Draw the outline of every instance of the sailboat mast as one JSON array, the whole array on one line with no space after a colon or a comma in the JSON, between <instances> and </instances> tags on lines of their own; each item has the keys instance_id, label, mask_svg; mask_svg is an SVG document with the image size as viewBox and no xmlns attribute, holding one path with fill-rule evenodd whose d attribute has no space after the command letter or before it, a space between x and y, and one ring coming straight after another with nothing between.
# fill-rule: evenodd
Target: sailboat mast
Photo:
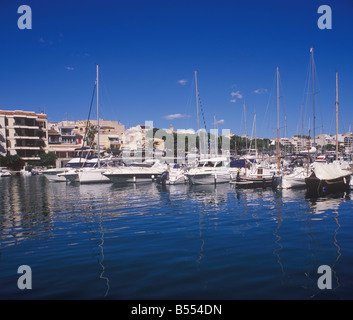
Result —
<instances>
[{"instance_id":1,"label":"sailboat mast","mask_svg":"<svg viewBox=\"0 0 353 320\"><path fill-rule=\"evenodd\" d=\"M245 99L244 102L243 106L244 110L244 114L245 130L245 137L246 149L245 147L246 152L248 152L247 147L247 134L246 119L246 114Z\"/></svg>"},{"instance_id":2,"label":"sailboat mast","mask_svg":"<svg viewBox=\"0 0 353 320\"><path fill-rule=\"evenodd\" d=\"M100 167L100 142L99 138L100 134L99 114L99 75L98 77L99 70L99 66L97 65L96 69L97 73L96 77L97 91L97 136L98 154L98 167Z\"/></svg>"},{"instance_id":3,"label":"sailboat mast","mask_svg":"<svg viewBox=\"0 0 353 320\"><path fill-rule=\"evenodd\" d=\"M195 72L195 78L196 94L196 98L197 114L197 118L198 132L200 128L199 115L199 108L198 93L197 77L197 72L195 69L194 74Z\"/></svg>"},{"instance_id":4,"label":"sailboat mast","mask_svg":"<svg viewBox=\"0 0 353 320\"><path fill-rule=\"evenodd\" d=\"M201 143L200 134L199 129L200 131L199 114L199 106L198 93L197 76L197 72L195 69L194 73L195 75L195 79L196 97L197 115L197 126L198 126L197 130L197 134L199 138L199 146L198 151L200 159L201 157Z\"/></svg>"},{"instance_id":5,"label":"sailboat mast","mask_svg":"<svg viewBox=\"0 0 353 320\"><path fill-rule=\"evenodd\" d=\"M277 163L278 171L280 168L280 158L279 141L279 69L278 66L276 71L277 75Z\"/></svg>"},{"instance_id":6,"label":"sailboat mast","mask_svg":"<svg viewBox=\"0 0 353 320\"><path fill-rule=\"evenodd\" d=\"M335 102L336 108L336 160L338 160L339 145L338 140L338 73L336 70L336 104Z\"/></svg>"},{"instance_id":7,"label":"sailboat mast","mask_svg":"<svg viewBox=\"0 0 353 320\"><path fill-rule=\"evenodd\" d=\"M309 129L308 143L308 147L307 162L307 176L309 175L309 171L310 159L310 148L311 150L310 142L311 138L310 140L310 127Z\"/></svg>"},{"instance_id":8,"label":"sailboat mast","mask_svg":"<svg viewBox=\"0 0 353 320\"><path fill-rule=\"evenodd\" d=\"M313 97L313 131L314 147L316 147L315 136L315 81L314 76L315 78L314 61L314 49L312 46L310 52L311 50L312 62L312 83L313 93L312 91Z\"/></svg>"},{"instance_id":9,"label":"sailboat mast","mask_svg":"<svg viewBox=\"0 0 353 320\"><path fill-rule=\"evenodd\" d=\"M297 135L296 144L297 142L296 147L296 153L298 153L298 144L299 140L298 131L298 123L297 126Z\"/></svg>"},{"instance_id":10,"label":"sailboat mast","mask_svg":"<svg viewBox=\"0 0 353 320\"><path fill-rule=\"evenodd\" d=\"M256 127L256 112L254 116L254 120L255 128L254 126L255 136L255 147L256 159L258 156L257 146L257 142Z\"/></svg>"},{"instance_id":11,"label":"sailboat mast","mask_svg":"<svg viewBox=\"0 0 353 320\"><path fill-rule=\"evenodd\" d=\"M215 156L217 156L218 152L218 135L216 121L216 116L214 113L214 122L215 138Z\"/></svg>"}]
</instances>

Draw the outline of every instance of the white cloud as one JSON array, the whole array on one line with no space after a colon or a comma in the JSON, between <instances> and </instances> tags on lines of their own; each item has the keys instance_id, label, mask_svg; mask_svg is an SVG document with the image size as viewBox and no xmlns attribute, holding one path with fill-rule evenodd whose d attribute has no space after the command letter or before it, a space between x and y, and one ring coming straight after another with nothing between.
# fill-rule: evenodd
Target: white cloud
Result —
<instances>
[{"instance_id":1,"label":"white cloud","mask_svg":"<svg viewBox=\"0 0 353 320\"><path fill-rule=\"evenodd\" d=\"M170 120L182 118L186 118L191 117L190 115L176 114L171 114L169 115L163 116L164 119Z\"/></svg>"},{"instance_id":2,"label":"white cloud","mask_svg":"<svg viewBox=\"0 0 353 320\"><path fill-rule=\"evenodd\" d=\"M233 97L237 97L238 99L242 99L243 97L243 96L240 92L239 90L235 92L233 90L231 93L232 98Z\"/></svg>"},{"instance_id":3,"label":"white cloud","mask_svg":"<svg viewBox=\"0 0 353 320\"><path fill-rule=\"evenodd\" d=\"M191 129L177 129L177 133L180 134L194 134L195 132L195 130Z\"/></svg>"},{"instance_id":4,"label":"white cloud","mask_svg":"<svg viewBox=\"0 0 353 320\"><path fill-rule=\"evenodd\" d=\"M66 66L65 69L71 71L75 70L74 69L74 67Z\"/></svg>"},{"instance_id":5,"label":"white cloud","mask_svg":"<svg viewBox=\"0 0 353 320\"><path fill-rule=\"evenodd\" d=\"M46 44L53 45L53 41L51 40L46 40L41 36L38 41L43 44Z\"/></svg>"},{"instance_id":6,"label":"white cloud","mask_svg":"<svg viewBox=\"0 0 353 320\"><path fill-rule=\"evenodd\" d=\"M267 89L261 88L254 90L253 93L258 94L262 94L267 92Z\"/></svg>"},{"instance_id":7,"label":"white cloud","mask_svg":"<svg viewBox=\"0 0 353 320\"><path fill-rule=\"evenodd\" d=\"M187 84L188 80L184 79L180 79L182 80L178 80L177 83L184 86L185 85Z\"/></svg>"},{"instance_id":8,"label":"white cloud","mask_svg":"<svg viewBox=\"0 0 353 320\"><path fill-rule=\"evenodd\" d=\"M222 118L222 120L219 120L213 123L213 125L223 124L225 122Z\"/></svg>"},{"instance_id":9,"label":"white cloud","mask_svg":"<svg viewBox=\"0 0 353 320\"><path fill-rule=\"evenodd\" d=\"M237 100L235 99L231 99L230 102L232 103L236 103Z\"/></svg>"}]
</instances>

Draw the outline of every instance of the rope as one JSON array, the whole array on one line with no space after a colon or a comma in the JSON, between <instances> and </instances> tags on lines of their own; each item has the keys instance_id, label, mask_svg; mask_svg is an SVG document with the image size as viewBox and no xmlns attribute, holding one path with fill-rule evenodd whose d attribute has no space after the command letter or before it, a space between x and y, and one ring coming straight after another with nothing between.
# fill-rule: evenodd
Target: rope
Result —
<instances>
[{"instance_id":1,"label":"rope","mask_svg":"<svg viewBox=\"0 0 353 320\"><path fill-rule=\"evenodd\" d=\"M89 121L91 113L93 103L94 99L95 92L96 86L96 81L94 85L93 91L90 107L86 125L86 128L83 140L83 142L81 150L80 161L81 163L81 160L83 152L83 148L86 138L88 130L89 125L90 123Z\"/></svg>"},{"instance_id":2,"label":"rope","mask_svg":"<svg viewBox=\"0 0 353 320\"><path fill-rule=\"evenodd\" d=\"M207 129L205 119L202 105L199 93L198 94L198 98L201 111L204 124L204 126L207 134ZM209 149L210 147L210 139L208 133L207 135L207 145Z\"/></svg>"},{"instance_id":3,"label":"rope","mask_svg":"<svg viewBox=\"0 0 353 320\"><path fill-rule=\"evenodd\" d=\"M206 122L205 121L204 114L201 101L200 96L198 93L198 97L201 110L203 120L205 128L206 132L207 131Z\"/></svg>"}]
</instances>

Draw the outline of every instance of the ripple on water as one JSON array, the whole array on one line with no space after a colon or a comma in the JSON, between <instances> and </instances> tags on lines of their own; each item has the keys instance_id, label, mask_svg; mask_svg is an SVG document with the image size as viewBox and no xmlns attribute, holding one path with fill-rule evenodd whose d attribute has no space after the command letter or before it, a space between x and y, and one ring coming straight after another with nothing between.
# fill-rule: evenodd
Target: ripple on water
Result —
<instances>
[{"instance_id":1,"label":"ripple on water","mask_svg":"<svg viewBox=\"0 0 353 320\"><path fill-rule=\"evenodd\" d=\"M228 184L213 186L160 186L153 184L117 186L112 184L84 185L46 182L44 177L36 176L25 180L18 176L0 182L0 276L1 298L26 299L196 299L309 299L317 296L317 267L322 264L331 265L335 271L335 298L352 298L347 287L352 275L353 245L350 239L352 227L351 211L352 205L349 197L332 197L320 199L306 199L304 190L237 190ZM35 286L30 293L20 294L16 286L18 266L23 264L31 265L35 279Z\"/></svg>"}]
</instances>

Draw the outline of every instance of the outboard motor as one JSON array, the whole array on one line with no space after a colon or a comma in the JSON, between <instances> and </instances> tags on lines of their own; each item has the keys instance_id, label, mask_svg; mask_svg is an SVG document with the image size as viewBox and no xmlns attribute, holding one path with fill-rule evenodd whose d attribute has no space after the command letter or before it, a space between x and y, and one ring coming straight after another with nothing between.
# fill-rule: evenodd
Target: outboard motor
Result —
<instances>
[{"instance_id":1,"label":"outboard motor","mask_svg":"<svg viewBox=\"0 0 353 320\"><path fill-rule=\"evenodd\" d=\"M169 178L169 173L168 171L164 171L156 180L157 183L160 184L166 184L166 182Z\"/></svg>"}]
</instances>

